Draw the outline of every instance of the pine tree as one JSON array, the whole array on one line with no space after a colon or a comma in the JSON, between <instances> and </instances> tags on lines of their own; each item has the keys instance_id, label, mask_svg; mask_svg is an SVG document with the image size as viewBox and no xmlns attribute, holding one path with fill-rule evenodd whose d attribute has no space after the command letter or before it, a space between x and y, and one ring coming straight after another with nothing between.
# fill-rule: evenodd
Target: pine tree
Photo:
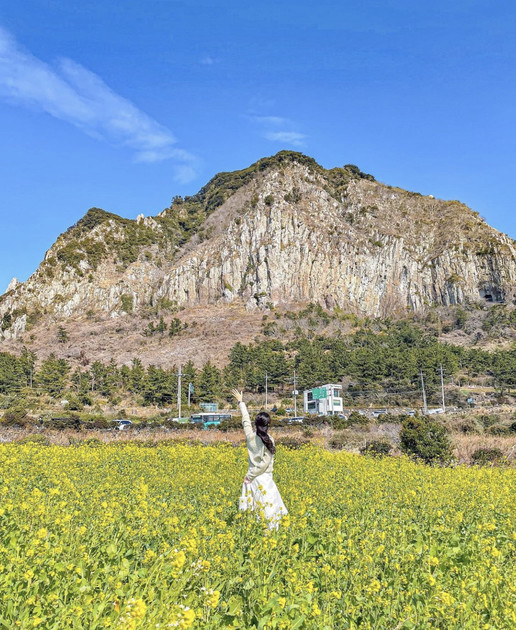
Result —
<instances>
[{"instance_id":1,"label":"pine tree","mask_svg":"<svg viewBox=\"0 0 516 630\"><path fill-rule=\"evenodd\" d=\"M59 343L64 343L68 341L69 337L67 332L63 326L59 326L58 328L57 335L57 339Z\"/></svg>"},{"instance_id":2,"label":"pine tree","mask_svg":"<svg viewBox=\"0 0 516 630\"><path fill-rule=\"evenodd\" d=\"M175 336L179 334L183 328L183 326L180 319L178 318L173 318L170 323L169 328L169 336L171 337Z\"/></svg>"},{"instance_id":3,"label":"pine tree","mask_svg":"<svg viewBox=\"0 0 516 630\"><path fill-rule=\"evenodd\" d=\"M42 365L36 375L36 382L43 390L54 396L58 395L64 391L66 384L67 376L71 366L63 359L57 359L53 353L42 363Z\"/></svg>"},{"instance_id":4,"label":"pine tree","mask_svg":"<svg viewBox=\"0 0 516 630\"><path fill-rule=\"evenodd\" d=\"M124 390L129 390L129 387L131 372L130 368L126 365L122 365L119 371L121 386Z\"/></svg>"},{"instance_id":5,"label":"pine tree","mask_svg":"<svg viewBox=\"0 0 516 630\"><path fill-rule=\"evenodd\" d=\"M150 365L147 370L143 386L143 397L145 404L156 404L161 406L171 404L177 395L177 387L174 387L174 377L172 373L152 365Z\"/></svg>"},{"instance_id":6,"label":"pine tree","mask_svg":"<svg viewBox=\"0 0 516 630\"><path fill-rule=\"evenodd\" d=\"M117 365L113 357L107 366L105 379L107 380L105 385L108 395L113 395L123 387L122 379Z\"/></svg>"},{"instance_id":7,"label":"pine tree","mask_svg":"<svg viewBox=\"0 0 516 630\"><path fill-rule=\"evenodd\" d=\"M25 366L24 361L19 359L15 356L4 352L0 354L0 393L10 393L19 390L20 387L27 385L27 375L25 371Z\"/></svg>"},{"instance_id":8,"label":"pine tree","mask_svg":"<svg viewBox=\"0 0 516 630\"><path fill-rule=\"evenodd\" d=\"M33 383L35 366L36 357L35 353L31 352L24 345L23 349L22 354L19 360L22 369L25 376L27 385L32 386Z\"/></svg>"},{"instance_id":9,"label":"pine tree","mask_svg":"<svg viewBox=\"0 0 516 630\"><path fill-rule=\"evenodd\" d=\"M156 331L156 330L155 326L153 322L149 322L148 326L144 329L143 334L146 336L153 336Z\"/></svg>"},{"instance_id":10,"label":"pine tree","mask_svg":"<svg viewBox=\"0 0 516 630\"><path fill-rule=\"evenodd\" d=\"M90 376L91 390L99 392L102 395L109 395L109 391L107 391L106 382L107 371L106 366L99 361L95 361L92 365L89 371Z\"/></svg>"},{"instance_id":11,"label":"pine tree","mask_svg":"<svg viewBox=\"0 0 516 630\"><path fill-rule=\"evenodd\" d=\"M143 367L141 360L137 358L133 358L129 378L129 390L133 393L141 393L143 389L143 384L145 376L145 370Z\"/></svg>"},{"instance_id":12,"label":"pine tree","mask_svg":"<svg viewBox=\"0 0 516 630\"><path fill-rule=\"evenodd\" d=\"M243 388L241 387L251 388L250 375L252 371L252 364L251 351L248 347L238 341L231 349L229 357L229 363L224 370L225 382L228 387Z\"/></svg>"},{"instance_id":13,"label":"pine tree","mask_svg":"<svg viewBox=\"0 0 516 630\"><path fill-rule=\"evenodd\" d=\"M198 400L201 402L214 402L221 394L221 375L219 370L212 364L208 361L203 367L198 377Z\"/></svg>"},{"instance_id":14,"label":"pine tree","mask_svg":"<svg viewBox=\"0 0 516 630\"><path fill-rule=\"evenodd\" d=\"M157 332L161 335L163 335L167 328L167 326L164 321L163 317L161 316L159 320L159 322L156 328L156 332Z\"/></svg>"}]
</instances>

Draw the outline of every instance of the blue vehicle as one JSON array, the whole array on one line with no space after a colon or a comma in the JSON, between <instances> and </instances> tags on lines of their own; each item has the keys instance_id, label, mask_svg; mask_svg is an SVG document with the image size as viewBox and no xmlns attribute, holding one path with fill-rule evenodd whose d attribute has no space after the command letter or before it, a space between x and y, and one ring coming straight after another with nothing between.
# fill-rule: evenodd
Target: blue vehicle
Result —
<instances>
[{"instance_id":1,"label":"blue vehicle","mask_svg":"<svg viewBox=\"0 0 516 630\"><path fill-rule=\"evenodd\" d=\"M230 420L232 417L232 415L228 413L200 413L198 414L194 414L190 416L190 421L197 424L202 424L204 429L210 426L217 426L224 420Z\"/></svg>"}]
</instances>

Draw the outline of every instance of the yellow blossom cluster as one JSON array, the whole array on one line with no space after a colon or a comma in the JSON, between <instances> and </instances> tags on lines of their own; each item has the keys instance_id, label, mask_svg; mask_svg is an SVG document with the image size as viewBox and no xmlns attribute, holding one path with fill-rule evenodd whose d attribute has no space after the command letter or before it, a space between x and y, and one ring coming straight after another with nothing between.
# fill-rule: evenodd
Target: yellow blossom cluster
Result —
<instances>
[{"instance_id":1,"label":"yellow blossom cluster","mask_svg":"<svg viewBox=\"0 0 516 630\"><path fill-rule=\"evenodd\" d=\"M179 444L146 449L135 444L69 447L1 444L0 459L0 625L5 628L150 630L168 628L266 630L389 630L512 630L516 625L516 470L508 468L429 468L402 458L375 459L310 447L295 451L277 447L274 477L289 511L276 532L252 513L238 512L238 499L247 463L246 449L221 445L208 447Z\"/></svg>"}]
</instances>

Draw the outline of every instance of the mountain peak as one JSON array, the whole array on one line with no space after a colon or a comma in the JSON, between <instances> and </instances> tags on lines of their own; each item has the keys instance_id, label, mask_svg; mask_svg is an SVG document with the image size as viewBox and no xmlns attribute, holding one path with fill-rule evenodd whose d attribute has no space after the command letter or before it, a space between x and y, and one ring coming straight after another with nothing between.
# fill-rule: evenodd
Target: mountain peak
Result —
<instances>
[{"instance_id":1,"label":"mountain peak","mask_svg":"<svg viewBox=\"0 0 516 630\"><path fill-rule=\"evenodd\" d=\"M67 229L67 233L75 232L79 235L91 231L96 227L112 219L117 220L123 219L118 215L106 211L100 208L92 207L86 213L76 224Z\"/></svg>"},{"instance_id":2,"label":"mountain peak","mask_svg":"<svg viewBox=\"0 0 516 630\"><path fill-rule=\"evenodd\" d=\"M433 305L449 305L475 301L512 301L516 279L516 249L512 240L488 226L478 215L459 202L440 200L385 185L351 164L326 170L312 158L298 152L282 151L240 170L216 174L195 196L175 197L169 208L157 215L130 220L94 207L58 238L35 273L25 284L16 286L0 300L0 318L12 312L32 323L46 312L55 317L81 317L85 312L104 313L113 318L139 312L164 301L178 308L234 303L250 309L285 304L317 302L323 306L373 316L424 310Z\"/></svg>"}]
</instances>

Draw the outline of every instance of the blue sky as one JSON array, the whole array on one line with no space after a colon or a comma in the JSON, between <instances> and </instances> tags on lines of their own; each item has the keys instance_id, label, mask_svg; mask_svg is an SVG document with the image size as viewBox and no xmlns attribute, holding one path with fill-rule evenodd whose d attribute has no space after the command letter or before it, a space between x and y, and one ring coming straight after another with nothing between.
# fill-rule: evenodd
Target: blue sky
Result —
<instances>
[{"instance_id":1,"label":"blue sky","mask_svg":"<svg viewBox=\"0 0 516 630\"><path fill-rule=\"evenodd\" d=\"M94 205L127 217L160 212L176 194L193 194L217 172L243 168L260 158L286 148L304 152L326 167L353 163L388 184L467 203L496 228L516 238L516 168L514 108L516 101L516 5L511 1L439 0L429 3L402 0L280 1L245 2L232 0L88 0L26 0L22 3L4 3L0 11L0 293L14 275L24 281L35 269L57 236Z\"/></svg>"}]
</instances>

